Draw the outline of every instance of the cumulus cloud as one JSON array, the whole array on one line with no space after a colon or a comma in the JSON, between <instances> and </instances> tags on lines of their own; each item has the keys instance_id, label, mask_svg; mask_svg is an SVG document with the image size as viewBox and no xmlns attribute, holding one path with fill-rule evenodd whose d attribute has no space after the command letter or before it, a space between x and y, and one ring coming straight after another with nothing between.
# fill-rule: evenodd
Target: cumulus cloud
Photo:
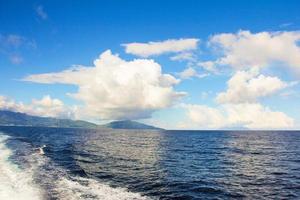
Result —
<instances>
[{"instance_id":1,"label":"cumulus cloud","mask_svg":"<svg viewBox=\"0 0 300 200\"><path fill-rule=\"evenodd\" d=\"M30 115L48 117L50 117L69 118L73 116L72 110L66 106L65 106L63 102L58 99L52 98L48 95L47 95L40 99L33 99L31 103L25 104L21 102L17 102L12 99L2 96L0 96L0 110L9 110L17 112L26 113Z\"/></svg>"},{"instance_id":2,"label":"cumulus cloud","mask_svg":"<svg viewBox=\"0 0 300 200\"><path fill-rule=\"evenodd\" d=\"M186 39L171 39L159 42L138 43L134 43L122 44L125 48L126 53L127 53L142 57L146 57L168 53L179 53L188 51L192 50L196 50L199 39L192 38L188 38ZM185 57L186 58L191 56L187 54L181 54L180 56L178 55L174 58L175 60L181 58Z\"/></svg>"},{"instance_id":3,"label":"cumulus cloud","mask_svg":"<svg viewBox=\"0 0 300 200\"><path fill-rule=\"evenodd\" d=\"M179 73L179 77L182 79L188 79L194 77L199 78L203 78L209 75L207 74L200 74L194 69L195 68L189 67L187 68L181 72Z\"/></svg>"},{"instance_id":4,"label":"cumulus cloud","mask_svg":"<svg viewBox=\"0 0 300 200\"><path fill-rule=\"evenodd\" d=\"M123 60L117 55L113 55L109 49L101 54L99 58L94 61L94 67L78 67L55 73L31 75L24 78L24 80L39 83L46 83L50 84L55 83L78 85L78 92L70 95L74 98L81 101L85 105L80 108L80 114L99 119L137 119L150 117L153 111L168 107L179 98L185 95L185 93L174 91L173 86L180 81L168 74L163 74L160 65L152 60L142 59L136 59L132 61L127 61Z\"/></svg>"},{"instance_id":5,"label":"cumulus cloud","mask_svg":"<svg viewBox=\"0 0 300 200\"><path fill-rule=\"evenodd\" d=\"M294 120L282 112L277 111L273 111L269 108L265 107L258 103L242 103L240 104L229 104L220 106L215 108L204 105L199 105L187 104L183 106L186 110L188 120L185 122L180 124L180 128L207 129L230 128L239 128L243 127L251 129L274 129L289 128L293 128L294 124Z\"/></svg>"},{"instance_id":6,"label":"cumulus cloud","mask_svg":"<svg viewBox=\"0 0 300 200\"><path fill-rule=\"evenodd\" d=\"M230 79L227 83L228 87L226 91L218 94L216 99L218 103L251 103L256 102L259 97L263 97L268 96L277 92L282 89L290 85L276 77L260 75L257 69L254 69L246 71L237 71Z\"/></svg>"},{"instance_id":7,"label":"cumulus cloud","mask_svg":"<svg viewBox=\"0 0 300 200\"><path fill-rule=\"evenodd\" d=\"M276 63L279 64L283 64L299 72L300 72L300 48L299 44L300 36L300 32L296 31L274 32L266 32L252 33L249 31L240 31L236 34L228 33L218 34L211 37L209 44L213 49L217 49L220 54L221 52L221 57L214 61L214 65L228 65L236 69L244 69L253 67L257 67L261 68L269 66Z\"/></svg>"},{"instance_id":8,"label":"cumulus cloud","mask_svg":"<svg viewBox=\"0 0 300 200\"><path fill-rule=\"evenodd\" d=\"M181 124L181 128L193 128L197 129L216 128L221 128L225 126L226 126L226 118L221 111L220 111L216 108L206 106L206 105L191 104L187 104L183 106L186 110L186 113L188 118L188 122Z\"/></svg>"},{"instance_id":9,"label":"cumulus cloud","mask_svg":"<svg viewBox=\"0 0 300 200\"><path fill-rule=\"evenodd\" d=\"M210 107L205 105L189 104L183 105L187 118L184 122L179 124L179 128L207 129L232 128L264 129L279 129L294 128L294 119L282 112L278 111L274 111L258 102L259 98L271 95L285 88L294 86L298 82L284 82L277 77L261 75L258 68L251 68L253 69L242 71L238 71L231 77L227 83L228 87L226 91L218 94L216 98L216 102L220 104L215 107Z\"/></svg>"}]
</instances>

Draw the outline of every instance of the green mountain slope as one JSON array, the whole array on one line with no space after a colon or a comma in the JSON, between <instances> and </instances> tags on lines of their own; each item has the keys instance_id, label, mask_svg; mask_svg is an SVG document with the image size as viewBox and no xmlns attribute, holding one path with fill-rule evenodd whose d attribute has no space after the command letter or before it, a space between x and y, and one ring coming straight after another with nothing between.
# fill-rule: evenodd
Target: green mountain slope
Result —
<instances>
[{"instance_id":1,"label":"green mountain slope","mask_svg":"<svg viewBox=\"0 0 300 200\"><path fill-rule=\"evenodd\" d=\"M34 126L55 127L63 127L84 128L97 128L97 125L89 122L77 120L64 119L60 119L48 117L41 117L33 116L22 113L15 112L9 111L0 111L0 125L11 126Z\"/></svg>"},{"instance_id":2,"label":"green mountain slope","mask_svg":"<svg viewBox=\"0 0 300 200\"><path fill-rule=\"evenodd\" d=\"M53 127L63 127L68 128L66 127L75 128L101 128L124 129L143 129L162 130L156 127L137 122L128 120L120 121L116 121L103 125L99 125L92 123L84 121L78 120L62 119L47 117L41 117L28 115L24 113L14 112L12 111L0 110L0 126L30 126Z\"/></svg>"},{"instance_id":3,"label":"green mountain slope","mask_svg":"<svg viewBox=\"0 0 300 200\"><path fill-rule=\"evenodd\" d=\"M118 129L147 129L160 130L161 128L156 127L152 126L137 122L128 120L125 120L121 121L115 121L102 126L107 128Z\"/></svg>"}]
</instances>

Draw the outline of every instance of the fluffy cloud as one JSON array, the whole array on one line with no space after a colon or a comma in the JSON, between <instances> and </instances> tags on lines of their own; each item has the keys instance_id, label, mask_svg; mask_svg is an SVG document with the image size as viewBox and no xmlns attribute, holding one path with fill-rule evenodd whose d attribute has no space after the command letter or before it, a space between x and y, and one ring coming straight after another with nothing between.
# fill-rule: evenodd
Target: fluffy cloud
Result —
<instances>
[{"instance_id":1,"label":"fluffy cloud","mask_svg":"<svg viewBox=\"0 0 300 200\"><path fill-rule=\"evenodd\" d=\"M275 63L284 64L300 72L300 48L299 44L300 36L300 32L266 32L252 33L248 31L240 31L235 34L228 33L220 34L215 35L211 38L209 43L212 48L217 49L223 55L213 63L216 65L228 65L234 68L239 69L243 69L253 67L264 67L269 66Z\"/></svg>"},{"instance_id":2,"label":"fluffy cloud","mask_svg":"<svg viewBox=\"0 0 300 200\"><path fill-rule=\"evenodd\" d=\"M33 99L31 103L27 104L25 104L21 102L16 102L13 100L9 98L2 96L0 96L0 110L10 110L12 111L26 113L30 115L49 117L69 118L73 116L72 110L66 107L63 103L63 102L58 99L52 99L48 94L41 99L39 100L37 99Z\"/></svg>"},{"instance_id":3,"label":"fluffy cloud","mask_svg":"<svg viewBox=\"0 0 300 200\"><path fill-rule=\"evenodd\" d=\"M187 120L180 124L179 123L180 128L208 129L229 128L243 128L241 127L252 129L269 129L294 128L294 119L293 119L284 113L279 111L273 111L269 108L258 103L259 97L263 97L271 95L287 87L293 86L297 82L285 83L277 77L267 76L260 74L258 68L253 68L247 71L238 71L231 77L227 83L228 87L226 91L218 94L216 100L219 105L215 107L211 107L204 105L187 104L182 106L186 110Z\"/></svg>"},{"instance_id":4,"label":"fluffy cloud","mask_svg":"<svg viewBox=\"0 0 300 200\"><path fill-rule=\"evenodd\" d=\"M126 61L121 59L118 55L113 55L109 49L101 54L99 58L94 61L94 67L78 67L55 73L32 75L24 78L23 80L40 83L54 83L71 84L79 86L78 92L74 94L69 94L74 98L79 100L85 104L80 110L80 115L85 115L89 117L101 119L137 119L150 117L152 112L169 106L185 93L174 91L173 86L180 81L168 74L163 74L160 65L152 60L140 59L136 59L132 61Z\"/></svg>"},{"instance_id":5,"label":"fluffy cloud","mask_svg":"<svg viewBox=\"0 0 300 200\"><path fill-rule=\"evenodd\" d=\"M214 128L221 128L225 126L226 126L226 118L223 114L222 112L215 108L206 106L206 105L187 104L187 105L182 106L186 109L186 113L188 118L188 122L181 124L181 128L193 128L197 129Z\"/></svg>"},{"instance_id":6,"label":"fluffy cloud","mask_svg":"<svg viewBox=\"0 0 300 200\"><path fill-rule=\"evenodd\" d=\"M179 73L179 77L182 79L188 79L194 77L201 78L203 78L209 75L207 74L199 74L194 68L190 67L187 68L181 72Z\"/></svg>"},{"instance_id":7,"label":"fluffy cloud","mask_svg":"<svg viewBox=\"0 0 300 200\"><path fill-rule=\"evenodd\" d=\"M273 111L267 107L265 107L260 104L256 103L252 103L252 104L247 103L245 104L229 105L225 106L225 107L228 117L229 124L244 124L245 127L252 129L271 129L292 128L294 125L294 120L290 117L285 114L285 113L277 111Z\"/></svg>"},{"instance_id":8,"label":"fluffy cloud","mask_svg":"<svg viewBox=\"0 0 300 200\"><path fill-rule=\"evenodd\" d=\"M189 39L177 39L179 40L171 39L159 42L138 43L133 43L123 44L122 46L126 47L125 48L126 53L132 54L135 55L142 57L147 57L155 55L158 55L166 53L175 53L184 52L192 50L196 50L199 39L191 38L187 38ZM172 59L177 59L182 58L183 53L181 56L178 56ZM184 58L187 58L187 54L185 54Z\"/></svg>"},{"instance_id":9,"label":"fluffy cloud","mask_svg":"<svg viewBox=\"0 0 300 200\"><path fill-rule=\"evenodd\" d=\"M194 105L190 104L184 105L187 114L188 120L180 125L180 128L208 129L227 128L232 128L236 127L239 128L243 127L251 129L274 129L289 128L293 128L294 124L294 120L282 112L274 111L257 103L243 103L241 104L229 104L220 106L216 108L203 105Z\"/></svg>"},{"instance_id":10,"label":"fluffy cloud","mask_svg":"<svg viewBox=\"0 0 300 200\"><path fill-rule=\"evenodd\" d=\"M281 80L277 77L265 76L259 73L257 69L253 69L248 71L237 71L230 79L227 84L228 86L227 91L223 92L218 95L216 99L218 103L251 103L255 102L258 98L270 95L288 86L289 84Z\"/></svg>"},{"instance_id":11,"label":"fluffy cloud","mask_svg":"<svg viewBox=\"0 0 300 200\"><path fill-rule=\"evenodd\" d=\"M13 109L17 106L15 106L15 102L13 100L6 98L8 97L0 96L0 109L3 110L15 110Z\"/></svg>"}]
</instances>

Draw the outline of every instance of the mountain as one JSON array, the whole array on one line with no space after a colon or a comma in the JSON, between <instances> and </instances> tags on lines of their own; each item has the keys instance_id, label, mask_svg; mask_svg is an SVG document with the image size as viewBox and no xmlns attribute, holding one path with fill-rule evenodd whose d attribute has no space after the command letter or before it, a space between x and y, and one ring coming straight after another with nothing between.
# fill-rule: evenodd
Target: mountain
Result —
<instances>
[{"instance_id":1,"label":"mountain","mask_svg":"<svg viewBox=\"0 0 300 200\"><path fill-rule=\"evenodd\" d=\"M54 118L48 117L40 117L28 115L23 113L1 110L0 111L0 125L9 126L34 126L55 127L59 127L86 128L96 128L99 126L98 125L88 122L79 120L61 119Z\"/></svg>"},{"instance_id":2,"label":"mountain","mask_svg":"<svg viewBox=\"0 0 300 200\"><path fill-rule=\"evenodd\" d=\"M160 130L160 128L133 121L128 120L120 121L116 121L103 125L99 125L92 123L80 120L61 119L49 117L41 117L28 115L24 113L15 112L11 111L4 110L0 110L0 126L32 126L53 127L76 128L101 128L124 129L147 129Z\"/></svg>"},{"instance_id":3,"label":"mountain","mask_svg":"<svg viewBox=\"0 0 300 200\"><path fill-rule=\"evenodd\" d=\"M102 126L106 128L119 129L148 129L157 130L161 130L161 128L156 127L152 126L137 122L129 120L125 120L121 121L114 121L104 125Z\"/></svg>"}]
</instances>

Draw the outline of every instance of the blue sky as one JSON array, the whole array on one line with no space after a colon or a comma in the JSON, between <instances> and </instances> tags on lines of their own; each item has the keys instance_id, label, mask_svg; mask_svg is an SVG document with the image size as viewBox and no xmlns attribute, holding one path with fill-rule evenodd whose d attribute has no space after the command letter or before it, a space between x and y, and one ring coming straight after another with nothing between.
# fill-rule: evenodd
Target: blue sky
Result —
<instances>
[{"instance_id":1,"label":"blue sky","mask_svg":"<svg viewBox=\"0 0 300 200\"><path fill-rule=\"evenodd\" d=\"M0 108L21 111L31 114L64 117L81 118L102 123L107 120L129 118L169 128L206 129L246 127L255 129L282 128L298 128L300 120L299 87L298 82L299 76L298 49L292 48L299 46L299 1L134 1L6 1L0 0L0 97ZM112 84L108 94L98 88L97 84L106 85L116 80L114 76L106 78L101 74L91 72L67 73L57 81L52 77L75 65L90 69L94 67L94 60L107 50L111 50L111 55L103 56L103 63L117 55L130 68L130 61L143 58L146 72L138 68L133 72L146 77L154 65L148 63L149 59L158 64L162 71L156 78L160 80L167 73L178 81L169 83L168 88L161 83L152 90L148 89L153 83L151 79L144 82L140 79L135 80L137 84L144 83L140 88L144 93L140 92L127 81L116 90ZM150 42L157 42L155 48L165 49L158 53L145 56L140 53L129 52L123 44L149 44L145 48L151 48ZM243 78L246 89L235 87L242 83L234 80L231 88L228 82L232 77ZM210 60L218 72L212 71L200 65ZM224 34L229 34L241 43L233 41L227 45ZM122 100L124 96L117 94L123 86L126 95L136 97ZM199 42L192 44L177 43L180 40L195 39ZM245 56L239 54L239 47L244 47L245 53L251 61L243 60ZM259 51L262 56L254 62L251 55ZM228 55L233 56L235 60L218 62ZM187 45L188 47L175 51L173 45ZM175 60L171 57L184 54L190 57ZM85 74L89 78L96 84L81 79L81 74ZM42 84L46 81L39 74L49 74L47 84ZM260 123L257 116L270 119ZM112 93L114 99L105 98L101 95L109 95ZM66 76L79 80L70 82ZM169 39L174 42L167 49ZM217 98L222 93L226 93L224 98ZM237 90L247 90L244 95ZM183 74L186 69L190 69L189 73ZM88 87L97 88L83 91ZM259 45L252 45L255 40ZM116 68L116 73L122 68ZM87 98L86 91L91 97ZM275 53L272 49L279 49ZM287 57L287 51L291 51Z\"/></svg>"}]
</instances>

